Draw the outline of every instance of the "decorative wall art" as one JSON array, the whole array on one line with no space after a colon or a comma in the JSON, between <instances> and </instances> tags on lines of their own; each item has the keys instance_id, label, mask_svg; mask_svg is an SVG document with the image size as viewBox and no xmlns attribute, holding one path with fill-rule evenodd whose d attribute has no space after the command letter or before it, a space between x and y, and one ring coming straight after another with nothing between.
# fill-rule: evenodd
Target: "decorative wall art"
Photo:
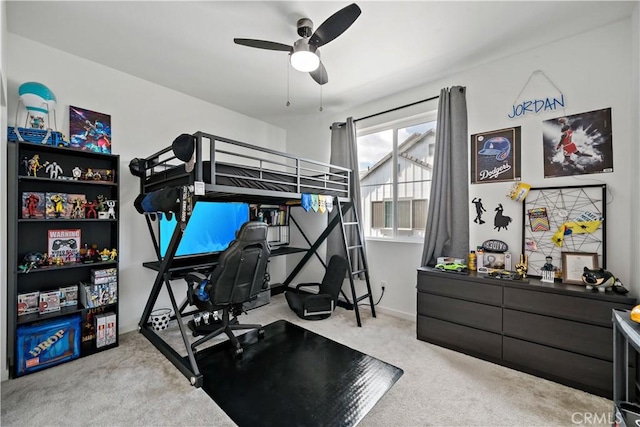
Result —
<instances>
[{"instance_id":1,"label":"decorative wall art","mask_svg":"<svg viewBox=\"0 0 640 427\"><path fill-rule=\"evenodd\" d=\"M69 106L70 132L70 143L72 148L102 153L111 153L111 120L110 115L105 114L76 107Z\"/></svg>"},{"instance_id":2,"label":"decorative wall art","mask_svg":"<svg viewBox=\"0 0 640 427\"><path fill-rule=\"evenodd\" d=\"M606 184L585 186L563 187L531 188L523 204L523 252L528 258L528 275L541 277L544 270L549 271L549 265L552 261L558 278L563 276L559 265L564 253L591 253L596 254L595 264L606 268L606 229L605 224Z\"/></svg>"},{"instance_id":3,"label":"decorative wall art","mask_svg":"<svg viewBox=\"0 0 640 427\"><path fill-rule=\"evenodd\" d=\"M476 216L474 219L474 223L480 224L484 224L486 222L482 218L483 213L487 211L486 210L483 205L482 203L482 199L480 198L475 198L471 201L475 206L476 212Z\"/></svg>"},{"instance_id":4,"label":"decorative wall art","mask_svg":"<svg viewBox=\"0 0 640 427\"><path fill-rule=\"evenodd\" d=\"M512 222L512 218L503 214L504 209L502 204L498 204L495 210L496 213L494 219L494 229L499 232L501 228L508 230L508 225Z\"/></svg>"},{"instance_id":5,"label":"decorative wall art","mask_svg":"<svg viewBox=\"0 0 640 427\"><path fill-rule=\"evenodd\" d=\"M612 132L611 109L607 108L579 114L543 121L544 171L544 178L597 173L613 172Z\"/></svg>"},{"instance_id":6,"label":"decorative wall art","mask_svg":"<svg viewBox=\"0 0 640 427\"><path fill-rule=\"evenodd\" d=\"M472 157L471 166L471 184L488 183L520 180L520 170L521 166L520 159L520 143L521 127L510 128L476 134L471 136L471 153Z\"/></svg>"}]
</instances>

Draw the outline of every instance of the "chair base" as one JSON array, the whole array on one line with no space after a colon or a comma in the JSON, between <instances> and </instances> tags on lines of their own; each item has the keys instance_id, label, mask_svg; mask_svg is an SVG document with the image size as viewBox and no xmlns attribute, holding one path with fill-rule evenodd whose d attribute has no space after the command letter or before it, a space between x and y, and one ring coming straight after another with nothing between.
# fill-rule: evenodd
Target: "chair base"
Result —
<instances>
[{"instance_id":1,"label":"chair base","mask_svg":"<svg viewBox=\"0 0 640 427\"><path fill-rule=\"evenodd\" d=\"M191 344L192 351L196 352L198 346L211 339L223 333L226 334L234 348L234 354L237 358L242 355L243 351L241 344L233 333L234 330L257 330L259 339L264 338L264 330L261 324L240 324L236 316L230 319L230 309L225 307L222 311L222 317L217 320L212 320L207 324L201 323L197 326L193 320L188 321L188 326L194 336L204 336Z\"/></svg>"}]
</instances>

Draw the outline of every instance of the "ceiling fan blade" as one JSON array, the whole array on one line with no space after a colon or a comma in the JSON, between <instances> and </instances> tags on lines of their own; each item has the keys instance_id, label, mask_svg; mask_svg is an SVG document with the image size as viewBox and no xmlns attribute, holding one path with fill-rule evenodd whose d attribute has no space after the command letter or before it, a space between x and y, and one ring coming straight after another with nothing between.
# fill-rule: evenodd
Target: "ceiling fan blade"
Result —
<instances>
[{"instance_id":1,"label":"ceiling fan blade","mask_svg":"<svg viewBox=\"0 0 640 427\"><path fill-rule=\"evenodd\" d=\"M323 85L327 83L328 81L328 76L325 68L321 61L319 67L315 70L309 73L310 75L318 84Z\"/></svg>"},{"instance_id":2,"label":"ceiling fan blade","mask_svg":"<svg viewBox=\"0 0 640 427\"><path fill-rule=\"evenodd\" d=\"M309 44L319 47L330 42L339 36L352 25L361 13L361 9L354 3L335 13L322 23L316 30L309 40Z\"/></svg>"},{"instance_id":3,"label":"ceiling fan blade","mask_svg":"<svg viewBox=\"0 0 640 427\"><path fill-rule=\"evenodd\" d=\"M252 39L234 38L234 43L245 46L263 49L279 51L284 51L289 52L293 50L292 46L287 45L280 43L268 41Z\"/></svg>"}]
</instances>

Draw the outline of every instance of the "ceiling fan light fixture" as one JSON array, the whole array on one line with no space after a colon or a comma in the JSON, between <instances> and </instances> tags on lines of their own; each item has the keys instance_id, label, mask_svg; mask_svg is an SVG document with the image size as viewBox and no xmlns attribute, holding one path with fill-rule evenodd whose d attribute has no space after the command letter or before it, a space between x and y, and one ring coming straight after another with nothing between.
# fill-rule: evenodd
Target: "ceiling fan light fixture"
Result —
<instances>
[{"instance_id":1,"label":"ceiling fan light fixture","mask_svg":"<svg viewBox=\"0 0 640 427\"><path fill-rule=\"evenodd\" d=\"M290 56L290 62L294 69L303 72L310 72L316 70L320 64L320 59L316 47L308 44L307 40L301 39L296 41L293 47L293 50Z\"/></svg>"}]
</instances>

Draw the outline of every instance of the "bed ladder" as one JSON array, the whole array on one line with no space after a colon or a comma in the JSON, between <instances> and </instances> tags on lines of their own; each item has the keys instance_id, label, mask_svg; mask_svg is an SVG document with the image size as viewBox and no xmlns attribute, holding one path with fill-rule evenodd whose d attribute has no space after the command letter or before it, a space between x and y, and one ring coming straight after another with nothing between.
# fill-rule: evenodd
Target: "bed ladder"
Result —
<instances>
[{"instance_id":1,"label":"bed ladder","mask_svg":"<svg viewBox=\"0 0 640 427\"><path fill-rule=\"evenodd\" d=\"M375 305L373 299L363 238L362 231L357 212L353 201L341 202L338 197L337 202L338 213L342 230L342 234L346 256L348 264L349 278L352 297L352 304L355 312L358 326L362 326L359 310L359 302L368 298L372 316L376 318ZM364 274L367 292L357 297L354 282L354 278ZM352 251L357 251L363 268L354 270L352 262ZM346 221L345 218L350 209L352 213L350 221ZM355 233L352 232L355 228ZM355 234L355 239L352 237Z\"/></svg>"}]
</instances>

